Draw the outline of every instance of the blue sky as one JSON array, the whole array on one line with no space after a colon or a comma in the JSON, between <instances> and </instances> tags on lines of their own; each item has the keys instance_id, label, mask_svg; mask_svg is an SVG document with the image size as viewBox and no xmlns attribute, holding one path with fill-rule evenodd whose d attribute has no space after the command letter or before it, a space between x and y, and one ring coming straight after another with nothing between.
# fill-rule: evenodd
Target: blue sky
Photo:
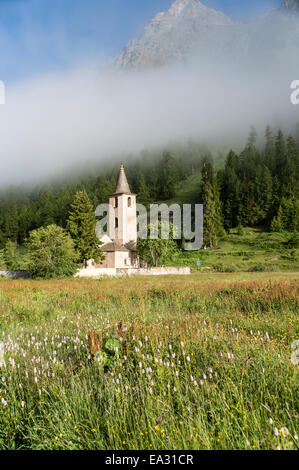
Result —
<instances>
[{"instance_id":1,"label":"blue sky","mask_svg":"<svg viewBox=\"0 0 299 470\"><path fill-rule=\"evenodd\" d=\"M100 63L115 55L121 50L128 40L136 38L141 32L143 27L157 12L165 10L171 5L172 0L0 0L0 49L1 53L0 70L0 79L9 82L25 77L61 70L84 62L93 61ZM231 17L236 20L243 20L263 13L270 10L280 4L283 0L202 0L205 5L221 10Z\"/></svg>"}]
</instances>

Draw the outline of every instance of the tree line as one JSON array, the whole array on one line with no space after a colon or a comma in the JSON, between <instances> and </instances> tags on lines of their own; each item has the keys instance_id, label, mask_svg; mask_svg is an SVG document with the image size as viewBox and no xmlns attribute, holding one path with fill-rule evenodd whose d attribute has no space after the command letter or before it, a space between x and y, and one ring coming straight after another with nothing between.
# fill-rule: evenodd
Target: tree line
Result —
<instances>
[{"instance_id":1,"label":"tree line","mask_svg":"<svg viewBox=\"0 0 299 470\"><path fill-rule=\"evenodd\" d=\"M13 188L0 192L0 249L4 247L8 240L16 242L21 246L32 230L54 224L66 229L70 209L76 195L80 191L85 191L94 209L101 203L107 203L109 196L114 192L119 171L119 162L112 169L87 176L79 180L65 183L59 187L35 188L29 191L18 188ZM176 184L187 177L194 171L200 167L200 162L205 154L199 146L194 145L190 142L187 149L183 149L180 155L174 157L167 151L158 156L150 152L144 152L142 158L131 160L126 165L126 172L132 192L138 193L138 202L148 206L151 202L170 199L175 196Z\"/></svg>"},{"instance_id":2,"label":"tree line","mask_svg":"<svg viewBox=\"0 0 299 470\"><path fill-rule=\"evenodd\" d=\"M127 159L126 172L132 191L138 194L138 202L148 206L150 203L175 199L178 184L185 180L196 171L201 171L201 180L198 186L197 203L204 203L204 241L206 246L211 247L217 246L219 237L233 228L247 226L264 226L266 230L297 232L299 221L299 199L298 195L299 175L299 149L298 142L293 136L287 136L280 130L274 133L268 126L265 135L265 145L261 149L257 144L257 135L255 129L251 129L248 142L243 151L237 153L231 150L225 158L213 159L209 151L199 144L191 141L185 146L179 147L171 151L165 151L158 155L145 151L140 159ZM5 249L8 243L23 245L32 231L38 228L56 225L66 230L72 235L70 220L70 212L78 193L84 191L87 197L91 213L99 203L106 203L109 197L114 191L119 170L119 163L111 169L64 184L59 187L37 188L27 191L16 188L0 192L0 249Z\"/></svg>"},{"instance_id":3,"label":"tree line","mask_svg":"<svg viewBox=\"0 0 299 470\"><path fill-rule=\"evenodd\" d=\"M201 192L200 198L204 205L204 236L205 242L209 247L217 246L217 238L231 229L237 227L242 231L242 226L263 226L267 231L280 232L284 231L297 232L299 225L299 149L298 142L291 136L286 137L280 129L275 136L268 126L265 135L266 144L262 151L256 147L256 133L253 128L249 137L248 143L242 152L238 154L233 151L229 151L223 168L217 171L213 168L213 163L208 159L203 160Z\"/></svg>"}]
</instances>

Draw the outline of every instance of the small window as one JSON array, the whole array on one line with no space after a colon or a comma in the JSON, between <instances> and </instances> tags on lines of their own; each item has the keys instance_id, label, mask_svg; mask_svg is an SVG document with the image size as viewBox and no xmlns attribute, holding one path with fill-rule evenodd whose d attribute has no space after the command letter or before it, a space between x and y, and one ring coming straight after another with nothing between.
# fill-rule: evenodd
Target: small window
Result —
<instances>
[{"instance_id":1,"label":"small window","mask_svg":"<svg viewBox=\"0 0 299 470\"><path fill-rule=\"evenodd\" d=\"M128 199L128 207L131 207L132 203L132 200L130 196Z\"/></svg>"},{"instance_id":2,"label":"small window","mask_svg":"<svg viewBox=\"0 0 299 470\"><path fill-rule=\"evenodd\" d=\"M118 197L115 197L115 208L118 208Z\"/></svg>"},{"instance_id":3,"label":"small window","mask_svg":"<svg viewBox=\"0 0 299 470\"><path fill-rule=\"evenodd\" d=\"M118 218L115 218L115 228L118 228Z\"/></svg>"}]
</instances>

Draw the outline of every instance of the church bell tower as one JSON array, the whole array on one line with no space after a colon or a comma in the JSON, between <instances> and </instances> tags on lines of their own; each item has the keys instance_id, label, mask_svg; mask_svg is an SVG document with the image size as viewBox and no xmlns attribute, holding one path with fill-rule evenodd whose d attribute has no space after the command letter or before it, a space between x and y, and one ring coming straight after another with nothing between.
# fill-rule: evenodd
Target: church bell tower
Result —
<instances>
[{"instance_id":1,"label":"church bell tower","mask_svg":"<svg viewBox=\"0 0 299 470\"><path fill-rule=\"evenodd\" d=\"M120 171L115 191L109 198L109 204L114 210L109 210L109 234L111 239L117 243L122 245L131 249L135 249L137 241L137 227L136 204L136 195L131 193L123 165L121 165Z\"/></svg>"}]
</instances>

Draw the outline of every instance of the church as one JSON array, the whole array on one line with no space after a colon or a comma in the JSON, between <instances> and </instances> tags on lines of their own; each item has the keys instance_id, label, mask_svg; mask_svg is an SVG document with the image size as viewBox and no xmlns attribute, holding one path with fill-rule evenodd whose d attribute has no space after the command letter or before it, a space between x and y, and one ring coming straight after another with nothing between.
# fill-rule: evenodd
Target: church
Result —
<instances>
[{"instance_id":1,"label":"church","mask_svg":"<svg viewBox=\"0 0 299 470\"><path fill-rule=\"evenodd\" d=\"M115 209L109 211L109 236L105 235L101 240L103 244L100 248L103 252L105 256L105 260L100 265L96 265L97 268L109 269L111 268L122 269L139 268L139 260L137 254L137 222L136 199L136 194L131 193L123 165L121 165L120 171L115 191L109 198L109 205Z\"/></svg>"},{"instance_id":2,"label":"church","mask_svg":"<svg viewBox=\"0 0 299 470\"><path fill-rule=\"evenodd\" d=\"M138 274L139 275L190 275L190 267L152 267L140 266L140 260L137 253L137 217L136 194L132 194L126 177L124 166L121 165L120 171L115 191L109 198L108 231L109 235L104 235L101 240L102 244L98 247L104 253L104 260L99 265L93 260L89 260L86 267L79 270L75 276L77 277L96 278L106 275L110 276Z\"/></svg>"}]
</instances>

